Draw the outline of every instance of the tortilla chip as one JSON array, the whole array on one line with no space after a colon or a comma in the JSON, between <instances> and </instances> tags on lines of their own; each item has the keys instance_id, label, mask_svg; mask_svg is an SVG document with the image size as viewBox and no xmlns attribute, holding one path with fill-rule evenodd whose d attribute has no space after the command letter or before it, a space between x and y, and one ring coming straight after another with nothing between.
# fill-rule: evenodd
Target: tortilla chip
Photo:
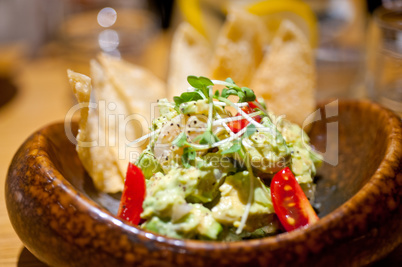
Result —
<instances>
[{"instance_id":1,"label":"tortilla chip","mask_svg":"<svg viewBox=\"0 0 402 267\"><path fill-rule=\"evenodd\" d=\"M98 57L98 59L107 76L109 77L108 80L116 91L121 96L121 100L126 104L128 113L125 115L134 114L138 114L144 116L149 124L150 123L151 107L151 103L156 103L158 99L166 97L166 87L164 83L154 75L146 69L115 57L108 56L103 54ZM147 129L148 125L143 126Z\"/></svg>"},{"instance_id":2,"label":"tortilla chip","mask_svg":"<svg viewBox=\"0 0 402 267\"><path fill-rule=\"evenodd\" d=\"M263 45L264 27L261 20L258 17L240 9L232 9L228 15L226 21L222 27L220 34L217 41L214 55L211 64L211 75L213 79L217 79L224 80L229 77L233 79L239 86L249 86L251 79L263 56Z\"/></svg>"},{"instance_id":3,"label":"tortilla chip","mask_svg":"<svg viewBox=\"0 0 402 267\"><path fill-rule=\"evenodd\" d=\"M313 51L310 46L308 41L302 32L294 24L289 21L283 21L272 42L269 53L265 56L254 76L250 87L260 96L266 100L268 109L279 115L286 115L287 119L300 125L302 125L307 116L315 110L315 87L316 75Z\"/></svg>"},{"instance_id":4,"label":"tortilla chip","mask_svg":"<svg viewBox=\"0 0 402 267\"><path fill-rule=\"evenodd\" d=\"M177 96L186 91L189 86L187 80L187 76L191 75L202 76L209 76L209 65L212 54L212 49L206 38L188 23L181 23L173 36L168 79L168 98L172 100L174 96Z\"/></svg>"},{"instance_id":5,"label":"tortilla chip","mask_svg":"<svg viewBox=\"0 0 402 267\"><path fill-rule=\"evenodd\" d=\"M99 119L97 110L88 108L92 87L90 78L84 75L68 70L69 81L72 88L79 103L85 106L81 110L81 116L79 122L79 129L77 137L77 144L76 149L79 157L84 167L93 180L96 187L97 188L102 191L114 193L122 190L124 185L123 183L124 179L123 173L119 169L118 164L110 148L99 144L99 140L104 139L105 131L98 128L98 123Z\"/></svg>"},{"instance_id":6,"label":"tortilla chip","mask_svg":"<svg viewBox=\"0 0 402 267\"><path fill-rule=\"evenodd\" d=\"M143 147L139 146L132 147L127 144L140 137L148 131L150 121L152 103L156 103L157 99L165 96L165 88L162 82L148 71L119 59L101 55L99 59L100 63L91 60L91 75L93 79L93 89L89 77L68 70L69 81L79 102L86 105L90 102L91 91L93 90L96 108L90 109L86 107L81 109L81 116L79 124L79 133L77 137L77 151L86 170L92 178L97 189L104 192L113 193L123 190L126 171L129 162L134 160L140 153Z\"/></svg>"},{"instance_id":7,"label":"tortilla chip","mask_svg":"<svg viewBox=\"0 0 402 267\"><path fill-rule=\"evenodd\" d=\"M139 137L143 134L141 122L130 120L125 120L130 113L129 108L124 98L115 88L115 87L111 81L111 77L107 74L102 66L95 61L91 61L91 75L93 78L95 100L98 106L99 117L98 130L102 138L99 138L100 145L107 147L118 165L120 172L124 174L126 173L128 164L130 160L130 153L135 152L134 149L126 145L131 141Z\"/></svg>"}]
</instances>

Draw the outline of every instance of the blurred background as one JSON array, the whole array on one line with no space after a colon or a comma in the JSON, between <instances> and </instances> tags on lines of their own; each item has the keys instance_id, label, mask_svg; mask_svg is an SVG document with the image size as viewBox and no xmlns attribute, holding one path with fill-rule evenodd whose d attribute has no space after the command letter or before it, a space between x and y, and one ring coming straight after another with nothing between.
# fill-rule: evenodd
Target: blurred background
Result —
<instances>
[{"instance_id":1,"label":"blurred background","mask_svg":"<svg viewBox=\"0 0 402 267\"><path fill-rule=\"evenodd\" d=\"M194 27L204 31L212 42L225 18L225 11L232 6L246 6L258 1L232 0L219 1L207 0L9 0L0 0L0 179L3 185L8 166L14 153L27 136L40 127L55 121L62 121L67 111L75 102L68 85L66 69L70 68L89 75L89 61L100 52L123 58L148 69L163 80L167 80L170 44L174 30L181 21L188 20ZM402 115L402 1L388 0L304 0L314 15L313 19L298 9L294 14L291 0L270 0L266 4L281 9L273 15L295 21L302 29L314 47L317 70L317 101L334 98L370 99L376 101ZM0 266L23 266L31 263L36 261L23 247L9 223L4 201L4 190L0 190ZM200 14L203 22L190 20Z\"/></svg>"},{"instance_id":2,"label":"blurred background","mask_svg":"<svg viewBox=\"0 0 402 267\"><path fill-rule=\"evenodd\" d=\"M172 33L179 22L189 18L189 11L180 12L181 0L149 0L117 0L113 1L101 0L0 0L0 75L4 77L13 77L23 65L41 58L51 58L57 60L63 60L67 67L86 73L88 72L88 61L100 52L121 56L129 61L147 67L162 79L166 79L169 42ZM376 42L370 32L374 10L383 4L390 9L399 9L402 1L382 0L325 0L305 0L316 16L316 21L312 22L307 19L294 14L285 7L278 15L296 21L310 39L316 39L316 61L318 70L317 99L335 98L345 98L376 97L372 83L367 89L367 61L372 59L366 55L371 52L369 44ZM245 6L257 1L233 0L218 1L204 0L189 0L200 9L207 34L213 40L219 29L219 23L224 22L225 12L230 6ZM316 23L318 32L311 32L311 23ZM339 72L343 78L339 79Z\"/></svg>"}]
</instances>

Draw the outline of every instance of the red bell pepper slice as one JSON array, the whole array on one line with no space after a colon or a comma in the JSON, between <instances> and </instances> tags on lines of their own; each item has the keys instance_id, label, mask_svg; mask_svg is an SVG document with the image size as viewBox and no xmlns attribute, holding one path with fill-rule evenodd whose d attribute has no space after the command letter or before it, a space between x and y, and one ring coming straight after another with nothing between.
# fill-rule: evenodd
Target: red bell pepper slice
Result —
<instances>
[{"instance_id":1,"label":"red bell pepper slice","mask_svg":"<svg viewBox=\"0 0 402 267\"><path fill-rule=\"evenodd\" d=\"M319 219L307 198L288 166L277 173L276 173L271 182L271 196L275 212L286 231L291 231L300 227L308 225L319 220Z\"/></svg>"},{"instance_id":2,"label":"red bell pepper slice","mask_svg":"<svg viewBox=\"0 0 402 267\"><path fill-rule=\"evenodd\" d=\"M246 119L242 119L240 120L232 121L227 124L230 129L235 133L236 133L240 131L249 124L249 121ZM249 114L255 112L254 108L251 108L250 106L246 106L240 109L246 113L247 114ZM253 118L256 122L260 122L261 121L261 117L259 116L254 116ZM237 112L236 116L240 116L242 114L238 113ZM249 104L249 105L253 102L248 102ZM254 104L252 105L255 107L256 107Z\"/></svg>"},{"instance_id":3,"label":"red bell pepper slice","mask_svg":"<svg viewBox=\"0 0 402 267\"><path fill-rule=\"evenodd\" d=\"M145 198L146 190L145 178L140 168L133 164L129 163L126 176L124 188L121 199L118 211L117 216L130 222L135 225L139 224L141 220L140 215L143 210L142 205Z\"/></svg>"}]
</instances>

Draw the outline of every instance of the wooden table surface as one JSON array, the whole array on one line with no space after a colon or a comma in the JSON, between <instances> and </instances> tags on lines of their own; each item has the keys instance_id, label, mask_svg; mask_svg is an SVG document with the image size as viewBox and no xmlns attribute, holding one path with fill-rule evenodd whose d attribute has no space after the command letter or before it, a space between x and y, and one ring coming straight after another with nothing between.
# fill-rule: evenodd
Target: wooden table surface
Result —
<instances>
[{"instance_id":1,"label":"wooden table surface","mask_svg":"<svg viewBox=\"0 0 402 267\"><path fill-rule=\"evenodd\" d=\"M66 72L63 68L63 64L57 60L49 60L44 59L31 62L18 71L15 82L17 93L11 100L0 108L0 183L2 187L0 191L0 266L16 266L24 247L10 224L5 204L4 193L4 187L5 179L8 167L14 154L18 148L29 135L39 128L54 121L59 121L63 119L72 102L72 98L68 91L67 85Z\"/></svg>"},{"instance_id":2,"label":"wooden table surface","mask_svg":"<svg viewBox=\"0 0 402 267\"><path fill-rule=\"evenodd\" d=\"M8 167L14 154L18 148L31 133L50 123L63 120L68 110L75 103L68 84L66 73L67 64L61 58L53 55L43 57L25 62L16 73L14 81L18 93L6 104L0 107L0 182L2 189L0 189L0 266L45 266L30 253L23 245L14 231L9 220L4 199L4 185ZM156 38L155 41L144 55L143 65L150 68L158 77L165 78L167 66L167 60L162 64L161 58L167 59L168 53L168 45L169 35L164 34ZM394 253L400 264L402 261L400 257L401 248L398 252ZM152 62L159 62L155 66Z\"/></svg>"}]
</instances>

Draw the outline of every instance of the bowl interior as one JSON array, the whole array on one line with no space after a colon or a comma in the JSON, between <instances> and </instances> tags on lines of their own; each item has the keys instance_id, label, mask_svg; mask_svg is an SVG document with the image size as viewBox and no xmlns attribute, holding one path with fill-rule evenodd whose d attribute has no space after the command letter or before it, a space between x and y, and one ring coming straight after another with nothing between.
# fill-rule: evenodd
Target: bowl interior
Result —
<instances>
[{"instance_id":1,"label":"bowl interior","mask_svg":"<svg viewBox=\"0 0 402 267\"><path fill-rule=\"evenodd\" d=\"M341 105L334 103L320 106L316 113L318 119L312 123L309 133L312 145L324 156L324 163L318 170L316 181L316 190L315 207L318 211L319 218L325 216L344 203L360 190L370 178L378 167L385 154L387 145L382 118L378 113L371 113L361 112L362 105ZM81 164L75 151L75 146L65 138L64 132L57 132L49 135L52 144L50 154L56 167L60 172L76 189L96 202L114 214L116 214L121 194L107 194L97 191ZM77 133L77 125L73 124L73 132ZM58 129L54 128L55 132L65 130L61 127ZM59 153L62 149L66 153Z\"/></svg>"},{"instance_id":2,"label":"bowl interior","mask_svg":"<svg viewBox=\"0 0 402 267\"><path fill-rule=\"evenodd\" d=\"M400 119L391 112L369 102L361 101L335 101L318 107L309 132L312 145L324 156L324 164L318 169L315 205L322 220L306 228L266 238L227 243L223 242L208 242L196 240L179 240L155 235L124 223L112 216L117 211L120 195L102 193L97 191L78 158L74 144L67 137L64 123L52 124L35 133L20 147L11 164L6 183L6 202L10 220L24 244L39 258L53 266L59 266L74 261L84 266L101 264L110 266L142 264L148 266L189 266L198 261L200 266L217 265L232 266L265 265L331 265L335 262L350 265L365 265L384 256L401 243L402 225L402 208L399 204L401 199L402 175L396 176L402 169L402 127ZM77 123L73 123L72 134L77 133Z\"/></svg>"}]
</instances>

